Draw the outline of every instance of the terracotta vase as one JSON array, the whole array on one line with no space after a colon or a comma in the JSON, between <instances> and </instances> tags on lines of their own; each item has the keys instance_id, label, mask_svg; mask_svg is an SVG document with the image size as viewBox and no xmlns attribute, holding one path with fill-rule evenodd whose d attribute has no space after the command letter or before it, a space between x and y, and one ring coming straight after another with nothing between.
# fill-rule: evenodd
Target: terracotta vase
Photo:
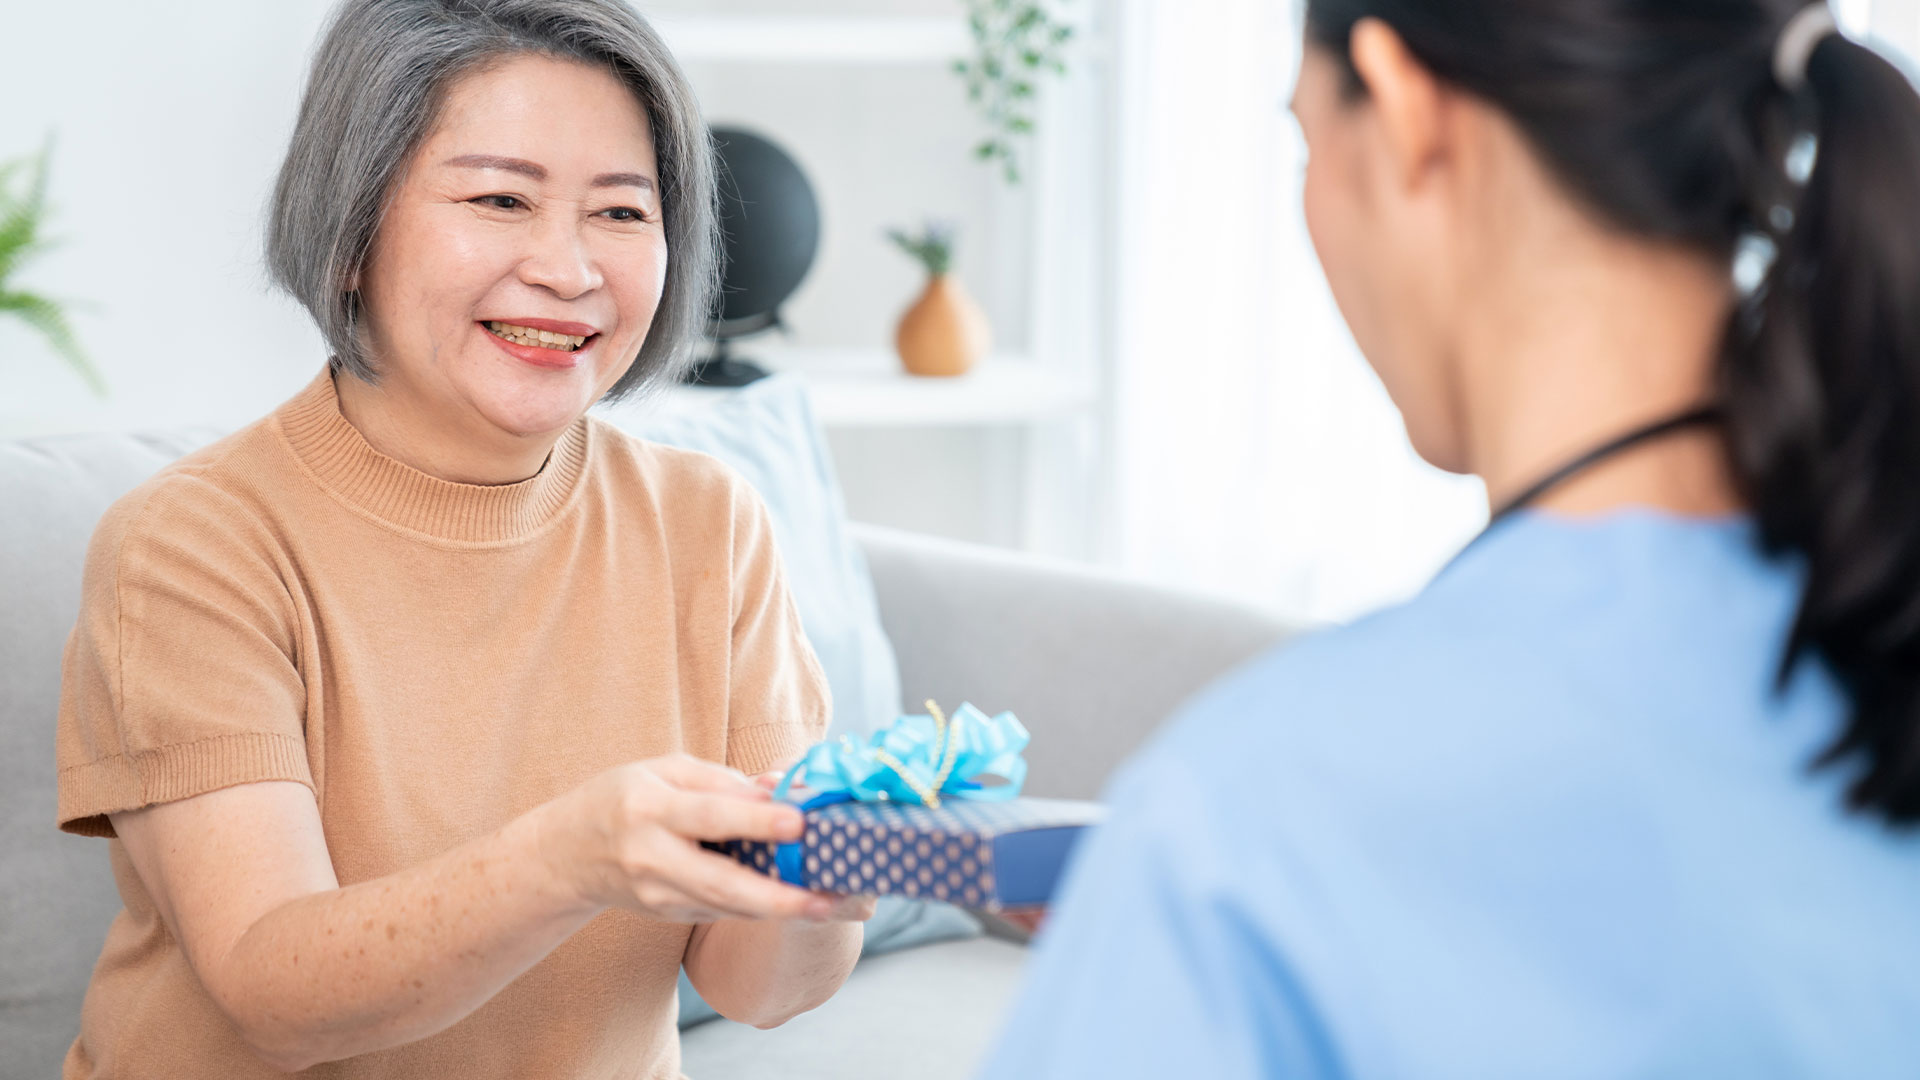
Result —
<instances>
[{"instance_id":1,"label":"terracotta vase","mask_svg":"<svg viewBox=\"0 0 1920 1080\"><path fill-rule=\"evenodd\" d=\"M924 376L956 376L966 373L991 348L991 329L982 310L958 281L949 275L931 276L923 293L902 317L896 333L897 350L908 373Z\"/></svg>"}]
</instances>

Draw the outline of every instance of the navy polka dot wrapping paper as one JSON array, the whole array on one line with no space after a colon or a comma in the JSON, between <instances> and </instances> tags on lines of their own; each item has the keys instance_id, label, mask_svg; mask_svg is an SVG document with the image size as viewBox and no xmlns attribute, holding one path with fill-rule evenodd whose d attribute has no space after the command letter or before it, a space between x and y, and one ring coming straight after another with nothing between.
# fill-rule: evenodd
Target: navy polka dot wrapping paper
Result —
<instances>
[{"instance_id":1,"label":"navy polka dot wrapping paper","mask_svg":"<svg viewBox=\"0 0 1920 1080\"><path fill-rule=\"evenodd\" d=\"M749 866L797 885L825 892L855 895L895 895L943 901L988 911L1037 906L1049 902L1071 850L1086 828L1099 822L1104 808L1092 802L1018 798L996 802L949 799L934 807L902 802L840 802L806 811L806 831L797 845L734 841L712 846Z\"/></svg>"}]
</instances>

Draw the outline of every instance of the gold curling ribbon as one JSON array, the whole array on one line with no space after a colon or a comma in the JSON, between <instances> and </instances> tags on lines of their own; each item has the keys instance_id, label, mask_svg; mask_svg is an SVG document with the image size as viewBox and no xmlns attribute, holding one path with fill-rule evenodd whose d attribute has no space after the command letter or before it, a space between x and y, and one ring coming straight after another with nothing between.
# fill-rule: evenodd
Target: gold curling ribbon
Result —
<instances>
[{"instance_id":1,"label":"gold curling ribbon","mask_svg":"<svg viewBox=\"0 0 1920 1080\"><path fill-rule=\"evenodd\" d=\"M941 763L936 777L931 787L916 777L905 765L889 752L882 750L875 751L875 759L896 773L920 798L924 805L937 809L942 802L939 795L957 762L958 746L953 737L953 727L935 701L929 700L924 703L936 724L937 737L940 741L941 751L936 757Z\"/></svg>"}]
</instances>

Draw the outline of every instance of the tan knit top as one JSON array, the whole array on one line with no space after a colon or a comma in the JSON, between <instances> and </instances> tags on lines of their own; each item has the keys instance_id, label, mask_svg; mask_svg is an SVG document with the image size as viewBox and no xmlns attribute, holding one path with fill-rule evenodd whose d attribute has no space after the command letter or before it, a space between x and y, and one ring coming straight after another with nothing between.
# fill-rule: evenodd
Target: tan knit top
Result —
<instances>
[{"instance_id":1,"label":"tan knit top","mask_svg":"<svg viewBox=\"0 0 1920 1080\"><path fill-rule=\"evenodd\" d=\"M341 415L331 378L325 373L271 416L174 464L116 503L98 526L87 557L81 615L66 650L58 734L59 826L80 835L113 836L106 815L254 781L295 780L314 789L337 876L344 885L387 875L487 832L616 764L681 751L753 773L787 764L824 732L829 712L826 685L789 598L763 505L742 479L709 457L638 441L592 418L570 427L536 477L497 487L450 484L376 452ZM675 983L690 929L615 910L598 917L467 1019L424 1041L311 1070L329 1077L677 1077ZM125 909L110 928L65 1070L66 1077L248 1077L277 1075L251 1054L199 984L116 839L108 846Z\"/></svg>"}]
</instances>

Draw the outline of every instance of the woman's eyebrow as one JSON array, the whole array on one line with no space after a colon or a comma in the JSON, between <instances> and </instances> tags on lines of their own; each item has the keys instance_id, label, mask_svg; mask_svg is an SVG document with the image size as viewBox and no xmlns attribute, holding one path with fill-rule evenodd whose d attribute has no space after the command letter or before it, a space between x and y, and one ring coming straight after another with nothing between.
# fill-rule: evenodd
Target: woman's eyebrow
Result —
<instances>
[{"instance_id":1,"label":"woman's eyebrow","mask_svg":"<svg viewBox=\"0 0 1920 1080\"><path fill-rule=\"evenodd\" d=\"M535 180L545 180L548 174L545 168L531 161L510 157L482 154L465 154L448 159L442 163L448 166L477 169L509 171L523 175Z\"/></svg>"},{"instance_id":2,"label":"woman's eyebrow","mask_svg":"<svg viewBox=\"0 0 1920 1080\"><path fill-rule=\"evenodd\" d=\"M489 170L500 170L521 174L537 181L544 181L549 175L542 165L523 159L489 154L464 154L445 160L444 166ZM590 185L595 188L614 187L634 187L649 191L656 190L654 179L644 174L631 172L603 173L593 178Z\"/></svg>"},{"instance_id":3,"label":"woman's eyebrow","mask_svg":"<svg viewBox=\"0 0 1920 1080\"><path fill-rule=\"evenodd\" d=\"M594 188L631 186L652 192L656 186L652 178L640 173L617 172L598 175L592 180L591 184Z\"/></svg>"}]
</instances>

